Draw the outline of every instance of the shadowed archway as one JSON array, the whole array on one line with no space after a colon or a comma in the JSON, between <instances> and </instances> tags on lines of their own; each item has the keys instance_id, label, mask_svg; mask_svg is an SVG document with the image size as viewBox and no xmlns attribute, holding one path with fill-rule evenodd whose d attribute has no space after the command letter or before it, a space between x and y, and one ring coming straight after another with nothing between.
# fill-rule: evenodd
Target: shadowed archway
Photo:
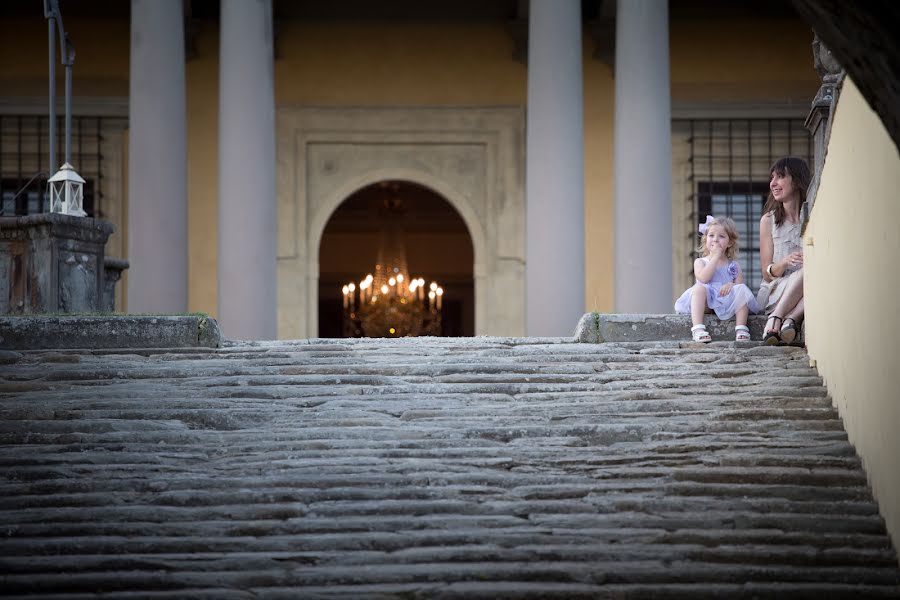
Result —
<instances>
[{"instance_id":1,"label":"shadowed archway","mask_svg":"<svg viewBox=\"0 0 900 600\"><path fill-rule=\"evenodd\" d=\"M385 187L390 186L393 193L402 199L406 211L404 223L409 271L412 276L420 276L429 281L438 281L445 289L442 336L474 336L474 290L473 267L474 260L472 240L461 216L443 197L429 188L409 181L381 181L361 188L346 198L331 215L324 229L319 249L318 337L342 337L342 286L351 281L358 282L375 267L379 238L378 211L383 201Z\"/></svg>"}]
</instances>

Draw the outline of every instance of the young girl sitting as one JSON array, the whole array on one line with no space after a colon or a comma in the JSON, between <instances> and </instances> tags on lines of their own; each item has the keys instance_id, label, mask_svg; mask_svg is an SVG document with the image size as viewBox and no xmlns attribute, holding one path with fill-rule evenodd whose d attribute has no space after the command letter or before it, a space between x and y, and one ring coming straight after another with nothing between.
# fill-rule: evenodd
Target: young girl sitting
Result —
<instances>
[{"instance_id":1,"label":"young girl sitting","mask_svg":"<svg viewBox=\"0 0 900 600\"><path fill-rule=\"evenodd\" d=\"M701 243L698 250L703 256L694 261L695 285L684 292L675 303L675 311L680 314L691 314L693 325L691 329L693 341L706 343L712 340L704 324L704 313L713 312L722 320L727 320L736 315L735 340L741 342L751 340L747 323L749 312L758 312L759 308L754 295L746 285L739 264L734 260L738 251L738 232L733 220L726 217L715 218L707 216L706 223L699 225Z\"/></svg>"}]
</instances>

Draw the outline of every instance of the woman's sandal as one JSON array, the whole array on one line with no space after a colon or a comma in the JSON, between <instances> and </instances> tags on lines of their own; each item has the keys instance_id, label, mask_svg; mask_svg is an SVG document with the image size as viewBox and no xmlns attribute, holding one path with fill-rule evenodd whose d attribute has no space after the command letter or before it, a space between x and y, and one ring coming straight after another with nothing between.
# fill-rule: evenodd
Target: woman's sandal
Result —
<instances>
[{"instance_id":1,"label":"woman's sandal","mask_svg":"<svg viewBox=\"0 0 900 600\"><path fill-rule=\"evenodd\" d=\"M751 340L750 332L749 328L745 325L735 325L735 342L746 342Z\"/></svg>"},{"instance_id":2,"label":"woman's sandal","mask_svg":"<svg viewBox=\"0 0 900 600\"><path fill-rule=\"evenodd\" d=\"M704 324L698 324L691 327L692 340L695 342L707 343L711 342L711 337L706 328Z\"/></svg>"},{"instance_id":3,"label":"woman's sandal","mask_svg":"<svg viewBox=\"0 0 900 600\"><path fill-rule=\"evenodd\" d=\"M783 320L783 322L780 333L781 340L785 343L790 344L796 339L798 332L796 321L793 317L788 317Z\"/></svg>"},{"instance_id":4,"label":"woman's sandal","mask_svg":"<svg viewBox=\"0 0 900 600\"><path fill-rule=\"evenodd\" d=\"M767 328L764 334L763 341L768 345L775 345L781 342L781 336L778 331L770 330ZM773 319L783 323L783 319L780 317L773 314L768 317L767 322L768 325L768 321Z\"/></svg>"}]
</instances>

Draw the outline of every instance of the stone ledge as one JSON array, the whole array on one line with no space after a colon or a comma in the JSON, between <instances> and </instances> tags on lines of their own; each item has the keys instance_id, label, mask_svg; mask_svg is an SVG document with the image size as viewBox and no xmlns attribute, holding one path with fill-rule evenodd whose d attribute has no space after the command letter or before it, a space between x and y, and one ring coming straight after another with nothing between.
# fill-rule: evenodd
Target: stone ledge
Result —
<instances>
[{"instance_id":1,"label":"stone ledge","mask_svg":"<svg viewBox=\"0 0 900 600\"><path fill-rule=\"evenodd\" d=\"M586 343L663 341L691 341L691 319L689 315L669 314L605 314L593 312L584 314L578 323L574 336L576 341ZM713 315L707 315L704 321L713 341L734 341L735 320L721 321ZM752 342L761 342L766 320L765 315L751 315L748 320ZM795 341L794 345L803 345L803 330Z\"/></svg>"},{"instance_id":2,"label":"stone ledge","mask_svg":"<svg viewBox=\"0 0 900 600\"><path fill-rule=\"evenodd\" d=\"M0 317L0 349L11 350L153 348L217 348L222 346L222 333L215 319L205 315L159 316L140 316L132 315L110 316L37 315L29 316Z\"/></svg>"}]
</instances>

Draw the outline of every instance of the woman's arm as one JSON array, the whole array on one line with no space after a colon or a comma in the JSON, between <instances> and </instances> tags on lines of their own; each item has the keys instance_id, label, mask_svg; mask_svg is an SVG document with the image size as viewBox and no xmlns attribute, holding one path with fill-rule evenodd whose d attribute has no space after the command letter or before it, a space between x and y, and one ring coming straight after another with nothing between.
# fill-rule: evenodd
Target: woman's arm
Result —
<instances>
[{"instance_id":1,"label":"woman's arm","mask_svg":"<svg viewBox=\"0 0 900 600\"><path fill-rule=\"evenodd\" d=\"M774 242L772 236L772 220L768 212L761 217L760 224L760 241L759 245L760 253L760 266L763 280L768 281L772 281L774 277L770 277L767 271L768 266L773 262L774 252Z\"/></svg>"},{"instance_id":2,"label":"woman's arm","mask_svg":"<svg viewBox=\"0 0 900 600\"><path fill-rule=\"evenodd\" d=\"M780 261L774 262L774 242L772 236L772 220L767 213L761 218L760 225L760 259L762 276L765 281L771 281L775 278L783 276L789 267L802 265L802 253L796 252L791 255L784 257ZM771 275L769 274L768 267L772 264Z\"/></svg>"}]
</instances>

